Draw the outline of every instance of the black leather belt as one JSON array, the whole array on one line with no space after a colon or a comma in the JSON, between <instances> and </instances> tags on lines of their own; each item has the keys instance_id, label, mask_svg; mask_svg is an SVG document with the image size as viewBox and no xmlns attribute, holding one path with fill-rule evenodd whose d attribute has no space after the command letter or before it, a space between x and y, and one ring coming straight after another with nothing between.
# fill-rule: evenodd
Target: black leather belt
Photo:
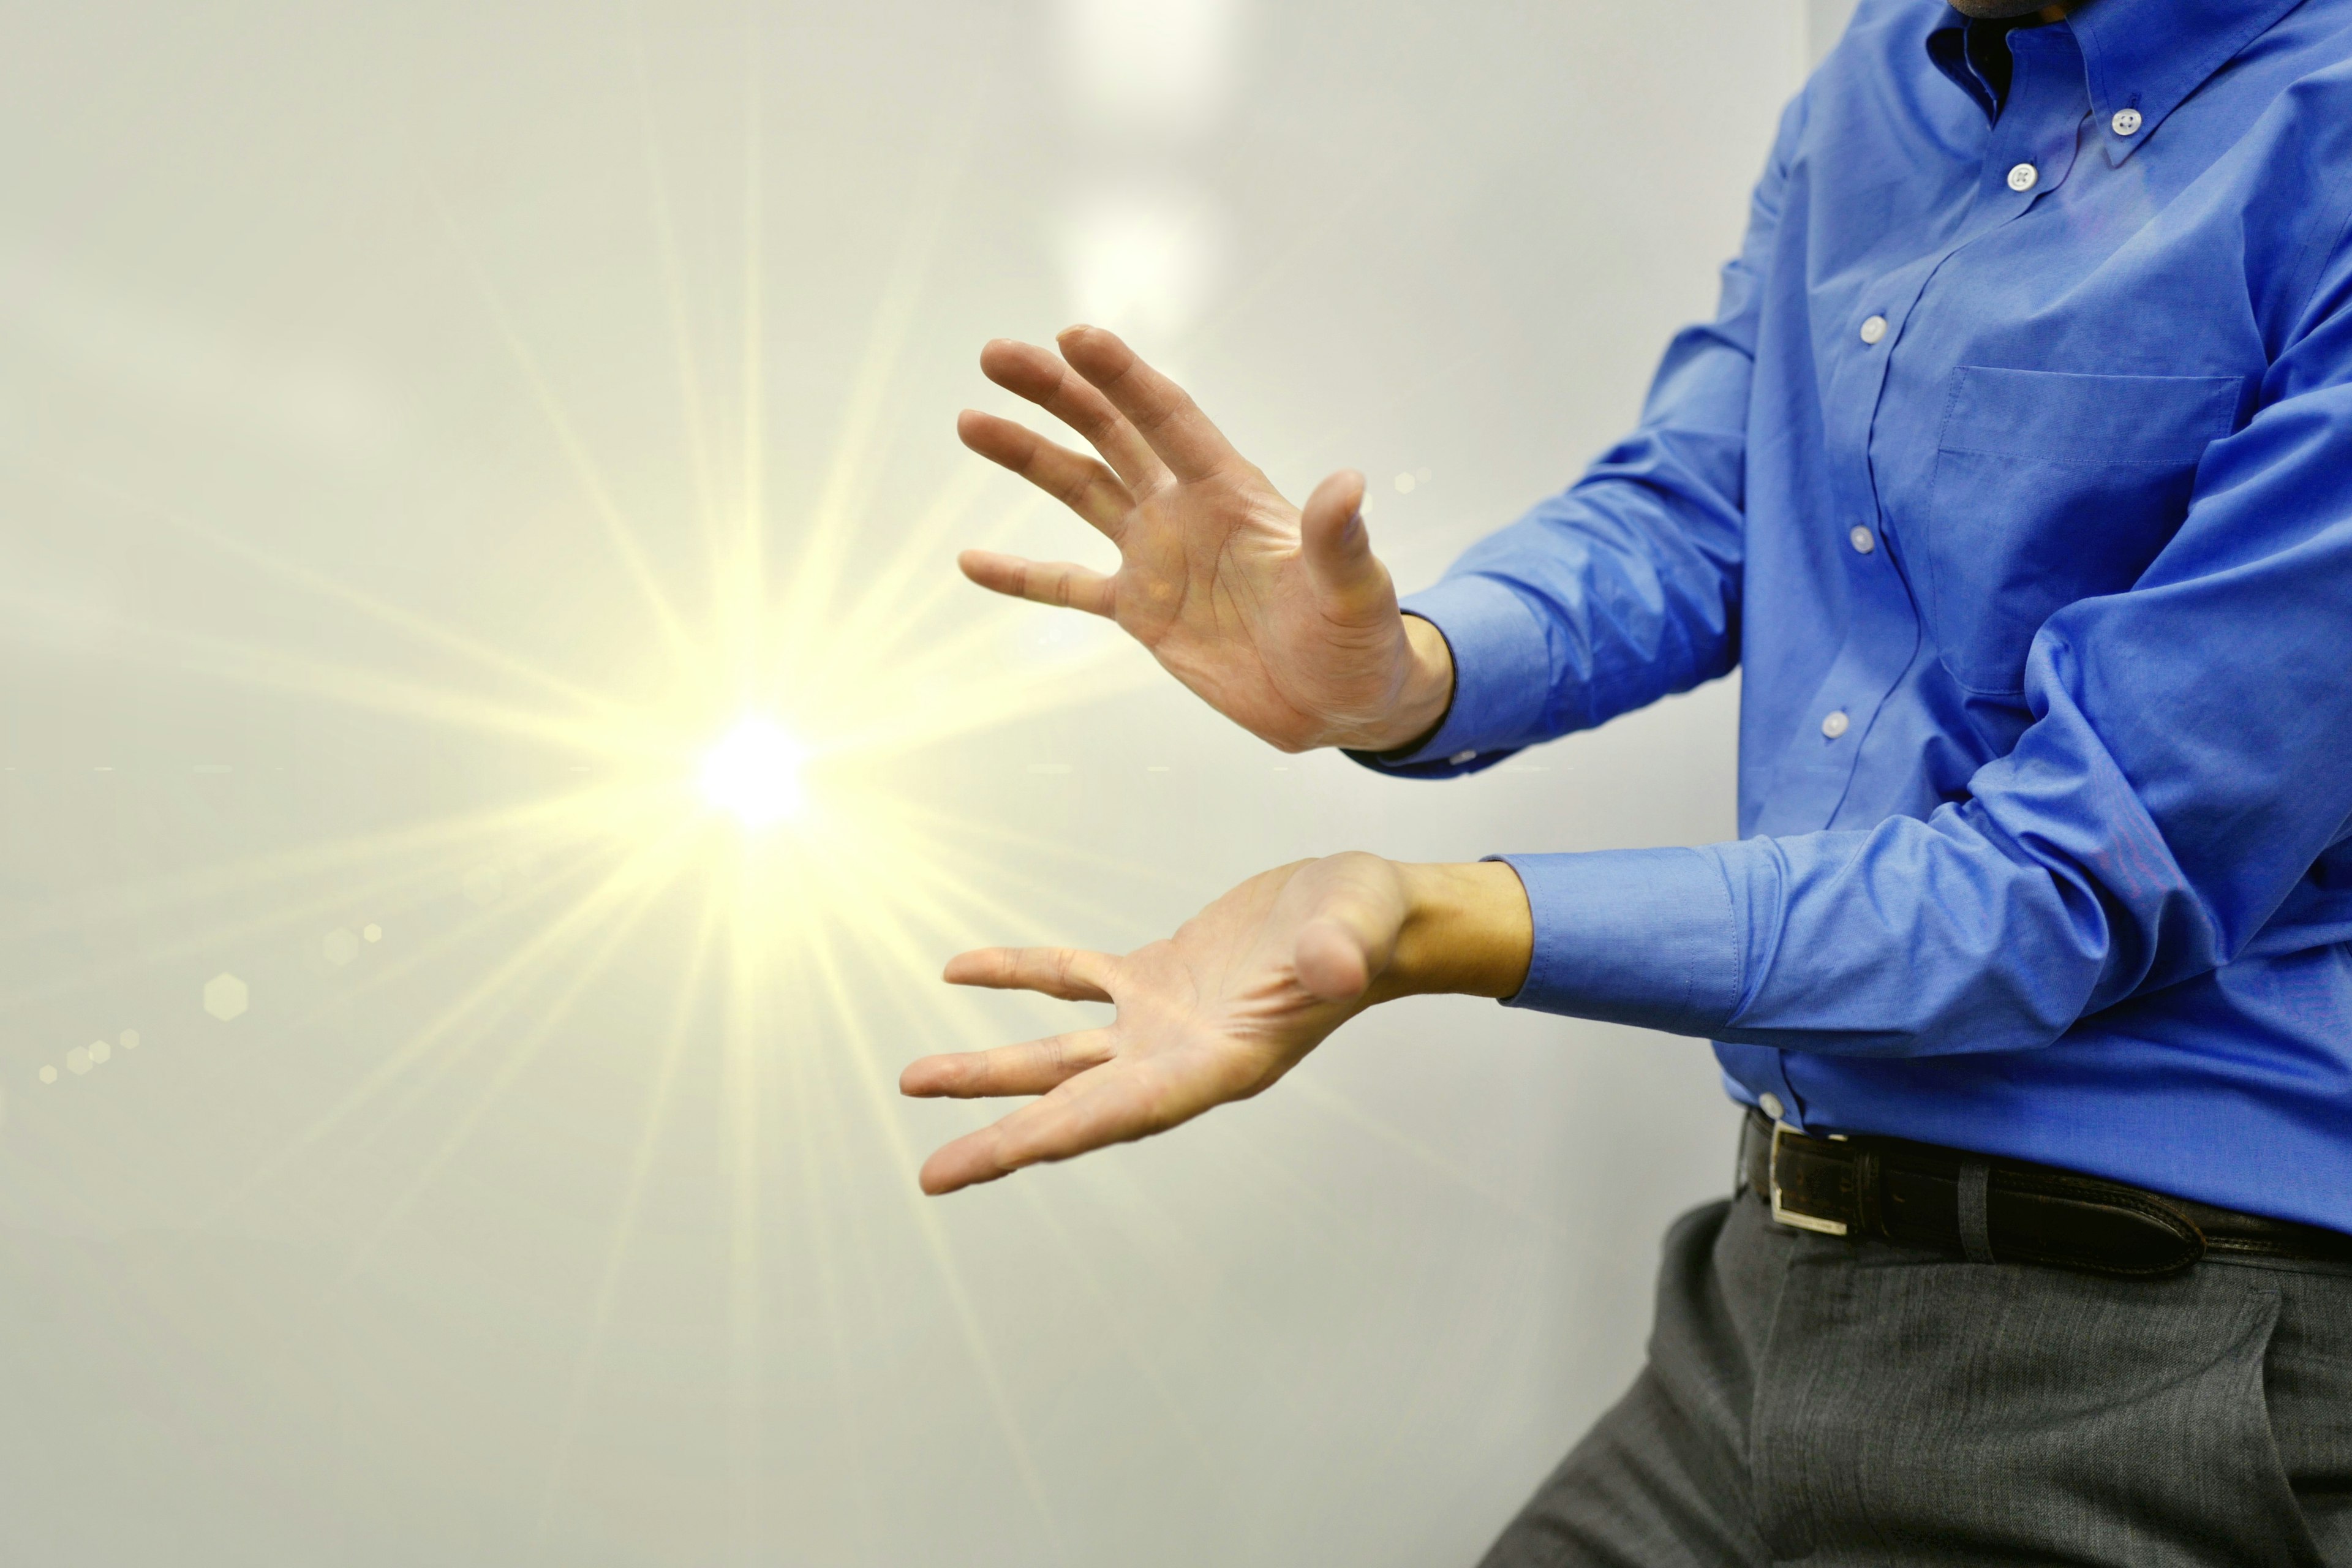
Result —
<instances>
[{"instance_id":1,"label":"black leather belt","mask_svg":"<svg viewBox=\"0 0 2352 1568\"><path fill-rule=\"evenodd\" d=\"M2124 1278L2153 1278L2179 1272L2208 1256L2352 1263L2352 1237L2325 1228L2229 1211L2066 1171L1891 1139L1815 1137L1776 1125L1751 1110L1741 1132L1740 1169L1745 1184L1784 1226L1831 1235L1870 1237L1964 1256L1975 1261L2033 1263Z\"/></svg>"}]
</instances>

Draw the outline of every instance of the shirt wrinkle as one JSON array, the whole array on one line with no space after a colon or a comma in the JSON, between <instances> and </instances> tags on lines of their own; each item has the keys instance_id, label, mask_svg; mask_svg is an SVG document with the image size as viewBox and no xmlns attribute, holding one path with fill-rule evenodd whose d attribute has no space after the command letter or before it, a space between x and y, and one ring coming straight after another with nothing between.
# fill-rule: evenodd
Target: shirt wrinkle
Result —
<instances>
[{"instance_id":1,"label":"shirt wrinkle","mask_svg":"<svg viewBox=\"0 0 2352 1568\"><path fill-rule=\"evenodd\" d=\"M1710 1037L1735 1099L1775 1098L1796 1125L1903 1136L2091 1172L2220 1205L2352 1230L2352 901L2340 850L2352 828L2352 0L2113 0L2008 35L2011 77L2000 100L1958 53L1961 26L1940 0L1864 0L1853 27L1784 114L1714 317L1670 343L1637 426L1567 489L1469 551L1435 588L1406 599L1455 649L1454 704L1422 752L1370 763L1403 776L1449 778L1740 668L1739 840L1704 850L1510 855L1536 922L1530 969L1512 1005Z\"/></svg>"}]
</instances>

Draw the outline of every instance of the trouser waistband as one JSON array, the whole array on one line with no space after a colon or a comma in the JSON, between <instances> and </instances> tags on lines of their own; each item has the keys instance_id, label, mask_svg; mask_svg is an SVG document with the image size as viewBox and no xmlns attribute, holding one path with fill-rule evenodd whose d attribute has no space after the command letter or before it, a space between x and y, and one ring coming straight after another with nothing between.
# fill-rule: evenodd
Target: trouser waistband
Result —
<instances>
[{"instance_id":1,"label":"trouser waistband","mask_svg":"<svg viewBox=\"0 0 2352 1568\"><path fill-rule=\"evenodd\" d=\"M1770 1206L1775 1221L1791 1227L1836 1236L1865 1237L1964 1256L1974 1261L2033 1263L2123 1278L2153 1278L2176 1273L2209 1256L2352 1263L2352 1235L2218 1208L2073 1172L1895 1139L1815 1137L1773 1123L1751 1110L1742 1127L1739 1167L1744 1185Z\"/></svg>"}]
</instances>

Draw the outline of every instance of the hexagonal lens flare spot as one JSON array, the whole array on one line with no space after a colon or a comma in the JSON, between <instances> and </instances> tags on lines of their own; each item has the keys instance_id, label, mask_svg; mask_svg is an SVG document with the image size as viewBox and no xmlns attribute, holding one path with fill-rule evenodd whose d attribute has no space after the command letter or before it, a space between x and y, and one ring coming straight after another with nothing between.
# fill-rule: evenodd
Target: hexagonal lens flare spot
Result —
<instances>
[{"instance_id":1,"label":"hexagonal lens flare spot","mask_svg":"<svg viewBox=\"0 0 2352 1568\"><path fill-rule=\"evenodd\" d=\"M224 1023L232 1020L247 1011L249 997L247 983L232 973L223 973L207 982L204 989L204 1005L206 1013Z\"/></svg>"}]
</instances>

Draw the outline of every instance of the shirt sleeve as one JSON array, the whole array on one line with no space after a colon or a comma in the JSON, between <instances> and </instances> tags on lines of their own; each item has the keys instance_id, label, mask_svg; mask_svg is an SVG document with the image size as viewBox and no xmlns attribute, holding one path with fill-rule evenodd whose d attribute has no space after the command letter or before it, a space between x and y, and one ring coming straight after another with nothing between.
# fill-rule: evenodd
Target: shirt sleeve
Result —
<instances>
[{"instance_id":1,"label":"shirt sleeve","mask_svg":"<svg viewBox=\"0 0 2352 1568\"><path fill-rule=\"evenodd\" d=\"M1977 771L1968 797L1923 818L1894 817L1871 829L1751 839L1702 849L1506 858L1521 873L1535 910L1536 958L1517 1005L1631 1022L1740 1044L1882 1056L2034 1049L2050 1044L2085 1016L2211 971L2253 950L2284 909L2300 931L2352 933L2352 265L2341 241L2292 320L2243 428L2207 448L2184 524L2130 591L2079 600L2050 617L2032 644L2025 678L2031 723L2011 752Z\"/></svg>"},{"instance_id":2,"label":"shirt sleeve","mask_svg":"<svg viewBox=\"0 0 2352 1568\"><path fill-rule=\"evenodd\" d=\"M1737 660L1745 480L1745 435L1762 288L1803 110L1801 96L1784 112L1773 153L1755 191L1742 253L1724 268L1717 316L1676 335L1654 378L1638 429L1602 456L1574 486L1470 549L1433 588L1403 598L1402 609L1432 622L1448 641L1456 677L1453 702L1436 732L1407 753L1349 753L1368 766L1409 776L1448 777L1494 764L1519 748L1585 728L1728 672Z\"/></svg>"}]
</instances>

